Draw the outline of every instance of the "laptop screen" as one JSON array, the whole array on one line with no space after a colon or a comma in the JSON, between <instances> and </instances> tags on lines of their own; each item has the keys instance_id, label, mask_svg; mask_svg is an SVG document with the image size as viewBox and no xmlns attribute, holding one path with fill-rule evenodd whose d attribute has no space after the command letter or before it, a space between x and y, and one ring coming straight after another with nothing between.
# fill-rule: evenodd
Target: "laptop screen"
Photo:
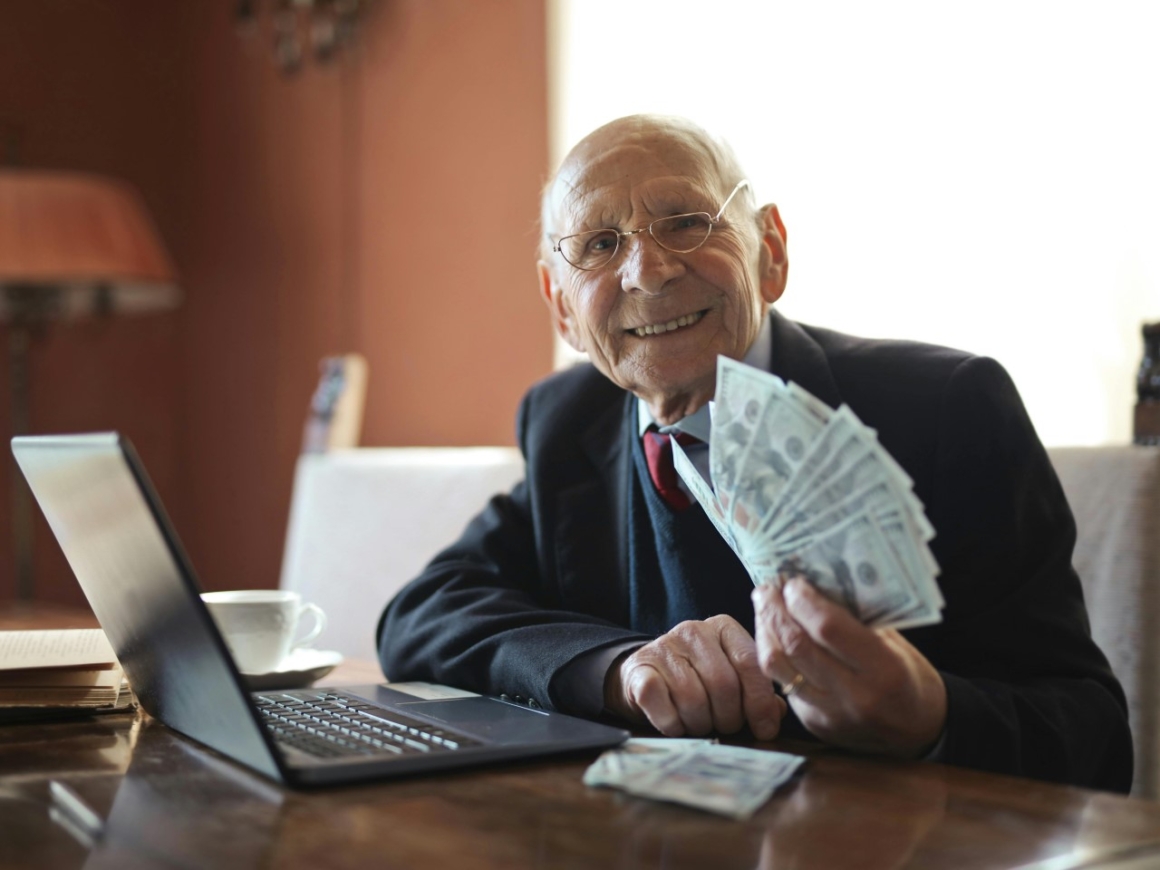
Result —
<instances>
[{"instance_id":1,"label":"laptop screen","mask_svg":"<svg viewBox=\"0 0 1160 870\"><path fill-rule=\"evenodd\" d=\"M12 439L13 452L99 622L104 629L143 707L153 716L181 732L272 777L282 778L278 763L240 677L203 602L191 567L132 446L115 432L89 435L20 437Z\"/></svg>"}]
</instances>

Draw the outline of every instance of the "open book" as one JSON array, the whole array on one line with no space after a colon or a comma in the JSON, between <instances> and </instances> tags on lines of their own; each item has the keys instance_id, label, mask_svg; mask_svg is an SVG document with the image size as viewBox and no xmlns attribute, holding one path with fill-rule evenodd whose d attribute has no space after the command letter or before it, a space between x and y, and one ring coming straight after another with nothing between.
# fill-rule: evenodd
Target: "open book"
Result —
<instances>
[{"instance_id":1,"label":"open book","mask_svg":"<svg viewBox=\"0 0 1160 870\"><path fill-rule=\"evenodd\" d=\"M136 704L111 646L100 628L28 631L0 631L0 722L35 718L62 713L92 713L131 709Z\"/></svg>"}]
</instances>

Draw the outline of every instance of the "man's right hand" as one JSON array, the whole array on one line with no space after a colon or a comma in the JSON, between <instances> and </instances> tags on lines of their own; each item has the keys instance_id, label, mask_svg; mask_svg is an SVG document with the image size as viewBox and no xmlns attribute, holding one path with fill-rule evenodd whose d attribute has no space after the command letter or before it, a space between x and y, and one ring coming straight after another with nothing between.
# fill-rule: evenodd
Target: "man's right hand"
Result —
<instances>
[{"instance_id":1,"label":"man's right hand","mask_svg":"<svg viewBox=\"0 0 1160 870\"><path fill-rule=\"evenodd\" d=\"M609 669L604 686L605 708L631 722L648 722L667 737L698 736L714 732L732 734L747 724L756 738L767 741L777 736L787 703L775 693L770 679L763 674L758 663L755 641L736 620L723 614L701 621L684 621L662 636L617 660Z\"/></svg>"}]
</instances>

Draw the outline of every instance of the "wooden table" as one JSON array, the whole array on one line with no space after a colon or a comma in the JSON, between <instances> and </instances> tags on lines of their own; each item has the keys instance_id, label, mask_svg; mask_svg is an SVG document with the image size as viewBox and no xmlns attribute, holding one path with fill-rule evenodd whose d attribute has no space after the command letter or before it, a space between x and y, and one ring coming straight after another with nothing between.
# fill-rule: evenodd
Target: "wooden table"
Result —
<instances>
[{"instance_id":1,"label":"wooden table","mask_svg":"<svg viewBox=\"0 0 1160 870\"><path fill-rule=\"evenodd\" d=\"M307 793L286 790L179 736L142 713L52 724L0 726L0 868L194 867L349 868L715 868L977 868L1012 867L1059 857L1044 867L1160 867L1160 803L929 764L862 758L814 745L778 743L773 747L810 755L803 773L747 822L736 822L688 809L583 786L581 775L596 753ZM64 780L107 820L105 836L90 847L48 816L48 780ZM326 682L360 682L378 674L374 664L346 664Z\"/></svg>"}]
</instances>

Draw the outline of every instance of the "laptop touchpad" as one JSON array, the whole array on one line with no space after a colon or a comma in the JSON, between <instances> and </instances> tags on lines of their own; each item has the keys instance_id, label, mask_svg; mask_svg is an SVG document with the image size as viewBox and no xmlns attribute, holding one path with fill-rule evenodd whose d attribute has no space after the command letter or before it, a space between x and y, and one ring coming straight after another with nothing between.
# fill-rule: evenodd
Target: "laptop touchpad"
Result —
<instances>
[{"instance_id":1,"label":"laptop touchpad","mask_svg":"<svg viewBox=\"0 0 1160 870\"><path fill-rule=\"evenodd\" d=\"M566 729L559 729L560 717L553 717L545 713L486 697L467 698L395 704L401 712L416 714L445 723L450 727L481 736L497 743L518 743L561 736Z\"/></svg>"}]
</instances>

